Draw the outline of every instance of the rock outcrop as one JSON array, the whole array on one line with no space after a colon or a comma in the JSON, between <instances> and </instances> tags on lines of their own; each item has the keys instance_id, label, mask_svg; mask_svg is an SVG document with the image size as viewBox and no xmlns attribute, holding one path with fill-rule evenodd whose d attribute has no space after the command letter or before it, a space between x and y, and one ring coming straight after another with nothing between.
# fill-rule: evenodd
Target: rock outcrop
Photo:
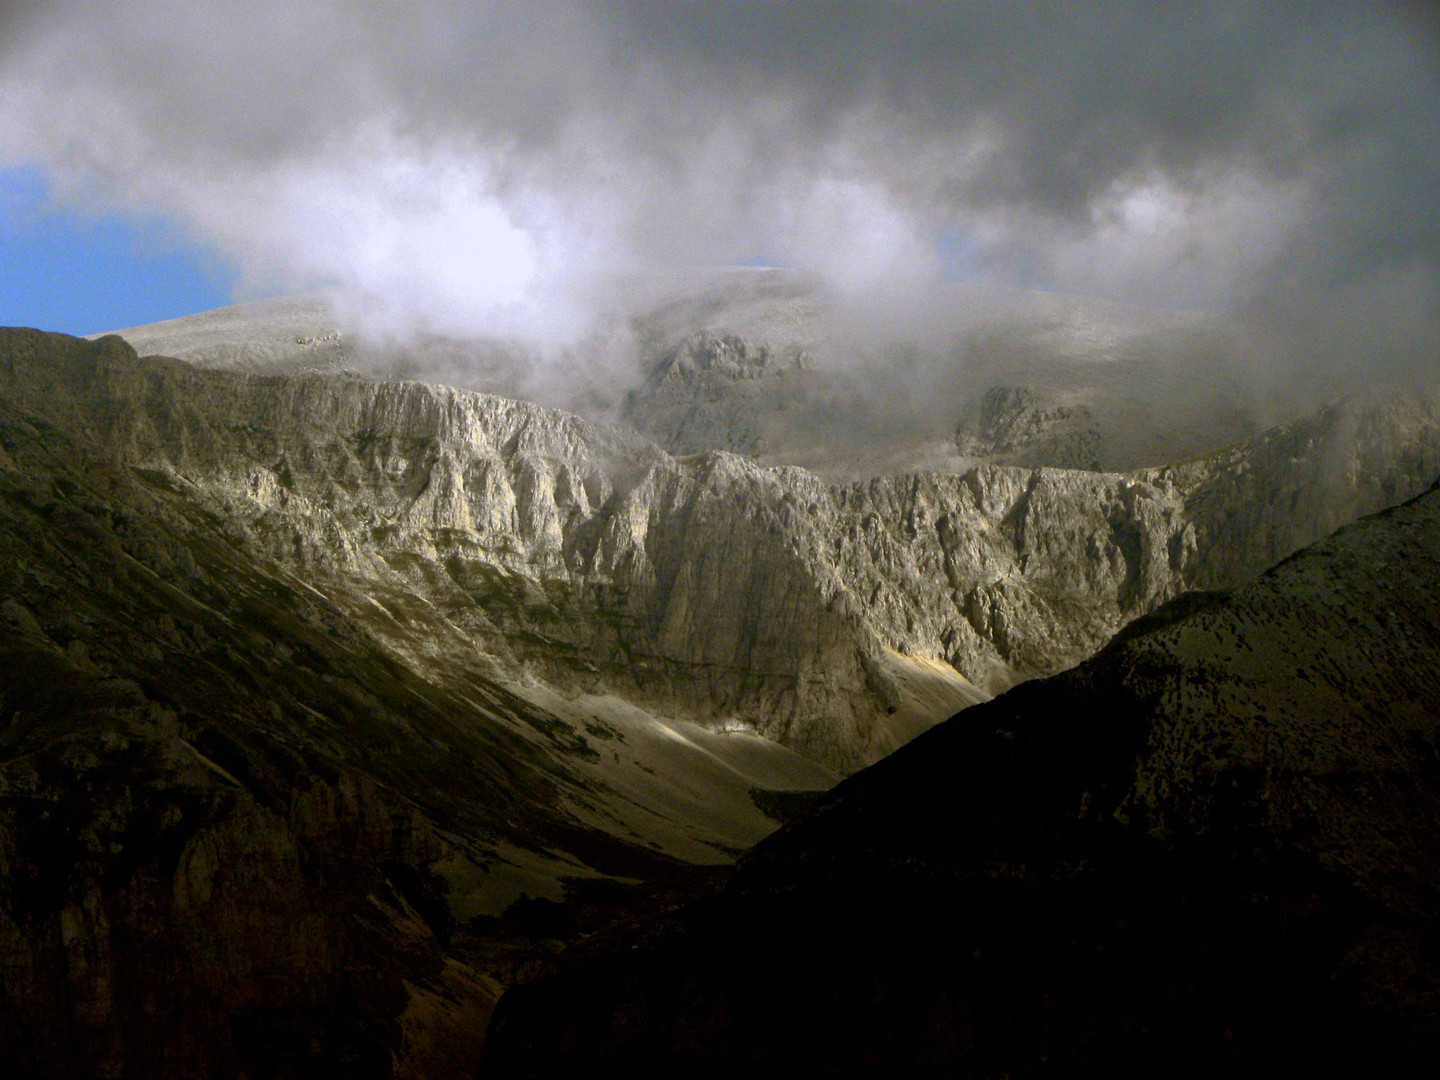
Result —
<instances>
[{"instance_id":1,"label":"rock outcrop","mask_svg":"<svg viewBox=\"0 0 1440 1080\"><path fill-rule=\"evenodd\" d=\"M682 455L719 449L754 457L769 447L775 414L800 405L806 398L803 374L814 366L814 359L798 345L779 349L745 340L737 335L698 331L667 347L651 361L642 386L630 394L622 415L631 426L655 438L669 452Z\"/></svg>"},{"instance_id":2,"label":"rock outcrop","mask_svg":"<svg viewBox=\"0 0 1440 1080\"><path fill-rule=\"evenodd\" d=\"M1339 531L1230 593L1188 594L1131 625L1091 662L969 710L834 789L814 812L751 851L724 892L677 915L586 948L556 974L510 991L497 1008L486 1049L489 1076L538 1076L596 1067L717 1075L1069 1075L1253 1075L1320 1067L1420 1076L1440 1049L1440 965L1435 948L1440 856L1440 485L1415 500Z\"/></svg>"},{"instance_id":3,"label":"rock outcrop","mask_svg":"<svg viewBox=\"0 0 1440 1080\"><path fill-rule=\"evenodd\" d=\"M1001 464L1048 465L1055 467L1100 471L1101 434L1093 412L1080 395L1044 395L1028 386L993 386L980 395L973 433L962 426L955 436L960 453Z\"/></svg>"}]
</instances>

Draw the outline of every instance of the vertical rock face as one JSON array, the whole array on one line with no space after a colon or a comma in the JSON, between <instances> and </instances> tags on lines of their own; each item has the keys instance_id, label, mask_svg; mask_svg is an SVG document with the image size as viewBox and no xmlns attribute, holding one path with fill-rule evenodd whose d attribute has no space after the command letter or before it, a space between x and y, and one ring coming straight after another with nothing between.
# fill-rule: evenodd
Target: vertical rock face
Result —
<instances>
[{"instance_id":1,"label":"vertical rock face","mask_svg":"<svg viewBox=\"0 0 1440 1080\"><path fill-rule=\"evenodd\" d=\"M623 414L630 424L653 437L672 453L685 454L721 449L752 456L765 449L773 413L785 411L803 400L802 374L814 366L814 360L798 345L780 348L749 342L736 335L697 331L665 349L652 361L644 385L630 396Z\"/></svg>"},{"instance_id":2,"label":"vertical rock face","mask_svg":"<svg viewBox=\"0 0 1440 1080\"><path fill-rule=\"evenodd\" d=\"M1434 893L1440 885L1440 592L1440 486L1413 501L1340 531L1231 593L1193 594L1133 624L1091 662L967 711L834 789L812 814L749 853L725 892L508 995L497 1010L486 1051L490 1075L533 1077L581 1067L657 1065L700 1073L848 1075L859 1061L884 1074L1019 1075L1054 1070L1118 1075L1248 1073L1327 1064L1418 1076L1440 1047Z\"/></svg>"},{"instance_id":3,"label":"vertical rock face","mask_svg":"<svg viewBox=\"0 0 1440 1080\"><path fill-rule=\"evenodd\" d=\"M967 432L963 427L956 433L960 452L993 461L1018 464L1045 463L1049 465L1100 471L1101 436L1092 411L1083 400L1050 400L1029 386L995 386L980 394L975 431Z\"/></svg>"},{"instance_id":4,"label":"vertical rock face","mask_svg":"<svg viewBox=\"0 0 1440 1080\"><path fill-rule=\"evenodd\" d=\"M896 744L895 722L916 726L911 679L892 674L891 653L934 663L927 681L948 680L948 708L1086 655L1119 625L1181 587L1187 524L1165 491L1114 477L980 468L964 477L909 476L832 490L799 469L765 469L723 452L676 461L641 441L518 402L425 387L317 377L247 377L131 358L109 341L58 370L27 368L31 406L88 428L110 453L217 514L247 549L305 575L387 584L434 604L501 658L513 657L566 686L607 686L720 723L753 727L840 769L854 768Z\"/></svg>"},{"instance_id":5,"label":"vertical rock face","mask_svg":"<svg viewBox=\"0 0 1440 1080\"><path fill-rule=\"evenodd\" d=\"M21 406L92 437L107 456L212 513L244 549L310 579L397 590L435 608L504 667L522 666L562 689L608 690L718 726L754 729L841 771L870 762L944 712L998 691L1023 678L1051 673L1088 656L1122 625L1185 589L1236 582L1348 519L1413 493L1440 472L1440 426L1433 400L1418 398L1341 406L1201 461L1128 475L980 465L961 475L902 474L834 488L796 467L765 468L727 452L673 458L642 438L529 404L441 388L330 376L261 376L209 371L155 358L139 360L118 340L66 345L44 363L24 350L57 349L50 340L14 338L8 346L6 392ZM678 372L768 372L772 357L742 341L701 336L671 356L662 384Z\"/></svg>"},{"instance_id":6,"label":"vertical rock face","mask_svg":"<svg viewBox=\"0 0 1440 1080\"><path fill-rule=\"evenodd\" d=\"M1196 586L1207 588L1232 583L1361 515L1377 511L1424 490L1440 471L1440 397L1433 392L1355 398L1328 406L1312 417L1274 428L1249 441L1190 462L1147 471L1136 475L1179 491L1195 523L1197 549Z\"/></svg>"}]
</instances>

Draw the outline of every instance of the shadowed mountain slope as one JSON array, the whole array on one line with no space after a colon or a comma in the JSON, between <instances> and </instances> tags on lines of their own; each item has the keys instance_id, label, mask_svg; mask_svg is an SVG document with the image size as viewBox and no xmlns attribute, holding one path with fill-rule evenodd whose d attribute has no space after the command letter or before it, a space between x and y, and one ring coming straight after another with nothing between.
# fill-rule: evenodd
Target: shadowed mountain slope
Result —
<instances>
[{"instance_id":1,"label":"shadowed mountain slope","mask_svg":"<svg viewBox=\"0 0 1440 1080\"><path fill-rule=\"evenodd\" d=\"M727 890L675 917L598 948L558 974L511 991L497 1010L487 1046L488 1076L542 1076L559 1067L677 1068L689 1075L904 1074L979 1076L1267 1074L1323 1064L1402 1076L1433 1062L1440 1047L1440 961L1436 921L1440 858L1440 487L1340 531L1232 592L1187 595L1127 628L1098 657L1059 677L1027 684L962 714L836 788L815 811L747 854Z\"/></svg>"}]
</instances>

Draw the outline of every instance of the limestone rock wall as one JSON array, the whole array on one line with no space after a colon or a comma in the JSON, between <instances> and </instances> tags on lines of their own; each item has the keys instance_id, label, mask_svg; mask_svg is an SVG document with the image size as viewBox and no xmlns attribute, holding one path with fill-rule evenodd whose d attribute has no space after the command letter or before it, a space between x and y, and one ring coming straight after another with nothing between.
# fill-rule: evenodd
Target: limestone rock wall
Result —
<instances>
[{"instance_id":1,"label":"limestone rock wall","mask_svg":"<svg viewBox=\"0 0 1440 1080\"><path fill-rule=\"evenodd\" d=\"M59 423L91 433L116 461L208 508L238 545L301 573L391 589L440 611L508 670L526 670L565 689L611 689L712 723L753 728L843 770L857 767L894 741L883 730L911 693L881 661L891 653L942 665L956 706L1079 661L1129 621L1189 587L1233 583L1355 515L1411 494L1440 472L1436 412L1430 398L1337 408L1200 461L1131 475L979 465L963 475L906 474L834 488L796 467L767 468L723 451L676 458L637 435L522 402L431 386L322 375L264 376L202 370L161 358L137 359L119 339L63 344L61 359L27 364L25 350L58 347L40 334L8 348L4 390Z\"/></svg>"}]
</instances>

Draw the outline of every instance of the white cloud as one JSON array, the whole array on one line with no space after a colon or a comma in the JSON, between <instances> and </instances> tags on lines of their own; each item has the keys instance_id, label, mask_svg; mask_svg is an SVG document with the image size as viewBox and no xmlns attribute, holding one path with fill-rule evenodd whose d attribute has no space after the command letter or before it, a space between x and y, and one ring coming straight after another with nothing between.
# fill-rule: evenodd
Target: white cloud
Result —
<instances>
[{"instance_id":1,"label":"white cloud","mask_svg":"<svg viewBox=\"0 0 1440 1080\"><path fill-rule=\"evenodd\" d=\"M0 162L38 164L57 179L62 196L90 206L164 212L238 262L249 285L339 283L395 331L580 333L623 275L770 255L823 274L849 293L910 289L939 273L934 237L964 234L976 265L1003 280L1179 305L1308 304L1375 295L1353 282L1433 281L1439 262L1440 87L1434 42L1397 5L1268 5L1265 18L1228 18L1231 4L1104 4L1076 19L1074 5L889 4L631 3L281 0L234 4L171 0L99 1L7 8L0 32ZM1300 278L1303 287L1275 289L1276 275Z\"/></svg>"}]
</instances>

